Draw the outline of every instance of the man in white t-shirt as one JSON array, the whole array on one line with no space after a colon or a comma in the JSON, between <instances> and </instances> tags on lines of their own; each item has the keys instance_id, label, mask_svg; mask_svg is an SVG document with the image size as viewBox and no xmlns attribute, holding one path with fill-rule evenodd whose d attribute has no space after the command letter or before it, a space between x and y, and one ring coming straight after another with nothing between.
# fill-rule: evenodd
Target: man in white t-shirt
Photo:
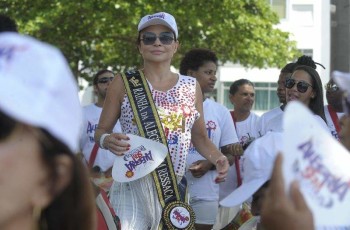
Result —
<instances>
[{"instance_id":1,"label":"man in white t-shirt","mask_svg":"<svg viewBox=\"0 0 350 230\"><path fill-rule=\"evenodd\" d=\"M252 141L260 136L258 132L258 122L259 116L251 111L255 100L255 91L254 86L252 82L246 79L239 79L231 84L230 89L230 94L229 98L234 107L234 111L231 111L231 116L234 122L238 138L240 142L244 149L249 145ZM241 166L242 162L237 158L233 165L230 168L227 177L226 181L220 184L219 200L221 200L234 191L238 187L241 182ZM221 218L223 223L223 227L228 224L234 218L235 212L239 209L233 208L227 208L221 207L220 212Z\"/></svg>"},{"instance_id":2,"label":"man in white t-shirt","mask_svg":"<svg viewBox=\"0 0 350 230\"><path fill-rule=\"evenodd\" d=\"M239 229L249 230L256 229L262 229L259 222L260 217L261 205L264 198L264 195L267 189L273 167L274 161L278 152L282 149L282 132L268 132L267 134L252 143L246 150L242 158L243 163L242 167L243 175L243 182L241 186L235 190L220 202L220 204L226 207L233 207L241 204L251 199L251 212L254 217L245 222Z\"/></svg>"},{"instance_id":3,"label":"man in white t-shirt","mask_svg":"<svg viewBox=\"0 0 350 230\"><path fill-rule=\"evenodd\" d=\"M94 76L93 80L93 84L94 92L97 98L97 102L83 107L83 121L81 137L80 142L80 150L84 157L84 161L88 164L91 162L93 164L88 166L92 168L94 172L103 172L110 171L113 165L116 156L112 153L110 151L99 148L97 150L95 160L91 158L92 151L95 145L94 136L95 130L98 124L106 94L107 88L112 80L114 79L114 72L107 70L101 70ZM121 132L120 122L118 122L114 129L115 132Z\"/></svg>"},{"instance_id":4,"label":"man in white t-shirt","mask_svg":"<svg viewBox=\"0 0 350 230\"><path fill-rule=\"evenodd\" d=\"M187 178L190 197L190 204L194 211L196 216L195 228L199 230L210 230L215 222L219 206L219 184L214 182L217 175L214 165L207 160L191 145L187 160L186 180ZM236 134L234 125L229 112L227 108L211 99L205 98L203 104L204 119L209 139L225 154L232 163L232 150L238 149L243 150L238 143L238 139ZM196 78L201 88L203 95L213 91L216 82L217 60L216 54L212 51L207 49L193 49L186 53L180 64L180 74L187 75Z\"/></svg>"},{"instance_id":5,"label":"man in white t-shirt","mask_svg":"<svg viewBox=\"0 0 350 230\"><path fill-rule=\"evenodd\" d=\"M338 134L340 130L339 119L344 115L343 111L342 102L342 95L343 93L332 79L331 78L327 84L326 84L325 88L326 92L326 96L328 104L324 106L325 117L326 117L328 128L330 129L332 136L339 140Z\"/></svg>"},{"instance_id":6,"label":"man in white t-shirt","mask_svg":"<svg viewBox=\"0 0 350 230\"><path fill-rule=\"evenodd\" d=\"M259 116L251 111L255 100L255 91L254 86L252 82L246 79L239 79L231 84L230 89L230 93L229 98L234 107L234 111L231 111L231 116L234 122L238 138L240 142L244 149L256 138L260 137L258 127ZM229 177L231 177L235 181L234 177L239 179L239 175L236 175L236 166L232 164L231 168L234 173L231 173L228 177L226 182L220 184L220 200L230 193L234 190Z\"/></svg>"}]
</instances>

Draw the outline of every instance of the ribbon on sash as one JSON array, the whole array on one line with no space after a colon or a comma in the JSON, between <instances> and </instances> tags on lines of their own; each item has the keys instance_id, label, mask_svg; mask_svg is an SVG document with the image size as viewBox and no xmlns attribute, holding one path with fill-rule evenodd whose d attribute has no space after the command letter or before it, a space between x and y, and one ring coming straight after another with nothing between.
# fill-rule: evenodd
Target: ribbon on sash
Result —
<instances>
[{"instance_id":1,"label":"ribbon on sash","mask_svg":"<svg viewBox=\"0 0 350 230\"><path fill-rule=\"evenodd\" d=\"M331 119L335 128L336 132L336 136L337 140L339 140L338 135L340 131L340 126L338 116L335 110L334 110L332 106L328 105L327 104L328 111ZM327 116L327 113L324 114ZM332 135L334 135L333 132Z\"/></svg>"},{"instance_id":2,"label":"ribbon on sash","mask_svg":"<svg viewBox=\"0 0 350 230\"><path fill-rule=\"evenodd\" d=\"M178 189L177 180L173 167L169 150L167 156L163 162L151 173L156 187L158 198L163 210L161 223L159 225L159 229L194 229L195 216L191 207L186 203L181 200L181 196ZM168 146L166 137L155 105L147 82L142 71L129 71L125 73L122 73L122 77L126 91L134 116L139 132L140 136L162 143L166 146Z\"/></svg>"}]
</instances>

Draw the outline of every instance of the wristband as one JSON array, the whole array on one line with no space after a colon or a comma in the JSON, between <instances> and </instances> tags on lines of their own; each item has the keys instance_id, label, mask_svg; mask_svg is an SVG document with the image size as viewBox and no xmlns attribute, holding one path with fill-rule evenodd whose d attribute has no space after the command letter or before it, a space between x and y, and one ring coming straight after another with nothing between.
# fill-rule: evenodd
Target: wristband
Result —
<instances>
[{"instance_id":1,"label":"wristband","mask_svg":"<svg viewBox=\"0 0 350 230\"><path fill-rule=\"evenodd\" d=\"M106 137L110 135L111 134L105 133L101 135L99 143L100 148L104 149L108 149L104 147L103 143Z\"/></svg>"}]
</instances>

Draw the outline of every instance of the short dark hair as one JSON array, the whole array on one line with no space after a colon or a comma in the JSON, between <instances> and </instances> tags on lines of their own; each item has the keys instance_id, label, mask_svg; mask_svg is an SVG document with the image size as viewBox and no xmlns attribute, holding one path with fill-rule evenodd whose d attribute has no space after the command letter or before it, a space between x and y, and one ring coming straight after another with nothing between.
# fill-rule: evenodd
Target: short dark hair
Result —
<instances>
[{"instance_id":1,"label":"short dark hair","mask_svg":"<svg viewBox=\"0 0 350 230\"><path fill-rule=\"evenodd\" d=\"M252 82L247 79L240 79L235 81L231 84L229 92L231 95L235 95L235 94L239 89L240 86L248 84L249 85L251 85L254 89L254 84Z\"/></svg>"},{"instance_id":2,"label":"short dark hair","mask_svg":"<svg viewBox=\"0 0 350 230\"><path fill-rule=\"evenodd\" d=\"M181 61L180 66L180 74L185 75L187 75L188 70L192 70L197 71L199 67L203 65L207 62L214 62L216 66L217 64L218 66L218 59L215 53L212 51L208 49L200 48L196 48L192 49L186 53Z\"/></svg>"},{"instance_id":3,"label":"short dark hair","mask_svg":"<svg viewBox=\"0 0 350 230\"><path fill-rule=\"evenodd\" d=\"M15 21L9 17L5 15L1 14L0 15L0 32L18 32L17 27L17 25Z\"/></svg>"},{"instance_id":4,"label":"short dark hair","mask_svg":"<svg viewBox=\"0 0 350 230\"><path fill-rule=\"evenodd\" d=\"M112 73L114 75L113 71L107 69L103 69L99 71L94 75L93 80L93 85L97 85L98 83L98 77L103 74L109 72L107 73Z\"/></svg>"}]
</instances>

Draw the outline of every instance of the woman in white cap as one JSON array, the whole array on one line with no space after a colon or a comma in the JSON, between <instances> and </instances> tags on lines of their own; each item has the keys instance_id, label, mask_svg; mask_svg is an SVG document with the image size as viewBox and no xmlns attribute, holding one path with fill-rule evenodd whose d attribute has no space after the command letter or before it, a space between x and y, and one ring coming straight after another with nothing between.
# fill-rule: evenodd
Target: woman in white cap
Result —
<instances>
[{"instance_id":1,"label":"woman in white cap","mask_svg":"<svg viewBox=\"0 0 350 230\"><path fill-rule=\"evenodd\" d=\"M0 83L3 87L0 91L0 201L0 229L38 229L57 230L61 229L72 230L91 230L96 229L94 195L86 171L80 161L73 153L77 150L81 119L81 112L76 82L62 54L55 48L32 38L13 33L0 33Z\"/></svg>"},{"instance_id":2,"label":"woman in white cap","mask_svg":"<svg viewBox=\"0 0 350 230\"><path fill-rule=\"evenodd\" d=\"M170 69L172 59L179 46L177 25L173 16L164 12L147 15L139 21L137 45L143 60L143 70L130 72L117 76L109 86L100 121L95 133L95 141L105 148L118 155L122 155L129 150L128 136L120 133L112 133L112 128L119 118L123 132L140 135L140 130L146 126L145 132L151 140L154 133L163 132L169 151L170 163L166 172L162 174L161 178L155 178L153 173L137 180L125 183L114 182L110 196L112 203L120 218L123 229L153 229L176 228L181 229L192 228L194 219L191 210L183 203L179 206L172 206L179 201L179 196L171 196L178 192L176 187L182 180L185 173L186 159L191 140L195 147L216 167L218 174L216 178L217 183L225 180L229 165L226 157L212 144L207 135L202 114L202 94L199 85L194 78L174 73ZM135 113L144 112L137 115L142 117L141 121L147 117L152 108L148 106L149 102L145 100L145 96L137 93L144 90L140 88L135 89L131 87L138 87L143 81L149 83L142 86L148 88L151 95L150 103L156 108L155 117L159 116L161 126L151 131L147 128L153 127L137 123ZM135 102L131 103L129 93L130 86L132 92L137 92ZM176 186L163 186L175 180ZM141 106L139 110L132 110L134 105ZM167 196L168 189L172 190L171 195ZM162 173L157 168L154 172ZM180 200L184 201L183 193ZM170 179L166 175L170 175Z\"/></svg>"}]
</instances>

